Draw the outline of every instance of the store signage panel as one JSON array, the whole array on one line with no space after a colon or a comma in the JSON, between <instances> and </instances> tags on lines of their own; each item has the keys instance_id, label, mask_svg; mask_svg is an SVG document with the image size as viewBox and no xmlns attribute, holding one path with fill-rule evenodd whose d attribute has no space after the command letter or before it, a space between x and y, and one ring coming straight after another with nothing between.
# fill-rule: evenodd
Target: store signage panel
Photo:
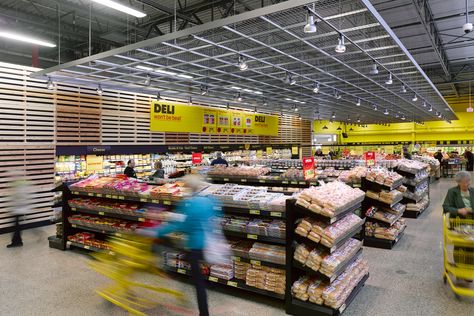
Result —
<instances>
[{"instance_id":1,"label":"store signage panel","mask_svg":"<svg viewBox=\"0 0 474 316\"><path fill-rule=\"evenodd\" d=\"M192 153L192 163L195 164L201 164L202 162L202 153Z\"/></svg>"},{"instance_id":2,"label":"store signage panel","mask_svg":"<svg viewBox=\"0 0 474 316\"><path fill-rule=\"evenodd\" d=\"M95 154L99 155L102 154L106 154L110 153L111 146L87 146L87 154Z\"/></svg>"},{"instance_id":3,"label":"store signage panel","mask_svg":"<svg viewBox=\"0 0 474 316\"><path fill-rule=\"evenodd\" d=\"M307 180L315 178L315 171L314 158L312 157L302 158L303 165L303 169L304 179Z\"/></svg>"},{"instance_id":4,"label":"store signage panel","mask_svg":"<svg viewBox=\"0 0 474 316\"><path fill-rule=\"evenodd\" d=\"M371 151L364 153L364 157L366 162L366 166L371 167L371 166L375 166L376 158L375 152Z\"/></svg>"},{"instance_id":5,"label":"store signage panel","mask_svg":"<svg viewBox=\"0 0 474 316\"><path fill-rule=\"evenodd\" d=\"M219 134L242 134L255 135L278 136L278 117L276 116L232 110L226 110L195 106L190 106L186 104L166 101L155 101L151 103L150 114L150 130L157 132L181 132L196 133Z\"/></svg>"}]
</instances>

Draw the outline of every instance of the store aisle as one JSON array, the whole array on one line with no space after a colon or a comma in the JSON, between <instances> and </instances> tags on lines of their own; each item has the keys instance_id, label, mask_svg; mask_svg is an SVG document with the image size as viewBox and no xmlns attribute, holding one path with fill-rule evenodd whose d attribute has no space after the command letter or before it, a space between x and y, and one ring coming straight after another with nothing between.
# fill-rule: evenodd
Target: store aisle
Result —
<instances>
[{"instance_id":1,"label":"store aisle","mask_svg":"<svg viewBox=\"0 0 474 316\"><path fill-rule=\"evenodd\" d=\"M453 179L443 179L432 185L431 196L431 207L417 220L408 219L408 227L404 236L394 250L384 250L365 248L365 257L369 262L371 275L365 287L343 315L472 315L474 301L467 299L456 301L451 291L442 281L442 218L441 203L447 189L453 185ZM62 252L48 247L47 236L54 232L53 226L29 231L24 234L25 247L17 249L7 249L3 247L9 242L9 235L0 235L0 315L67 315L71 316L96 315L128 315L124 312L105 302L92 291L107 282L87 267L88 258L84 254L72 251ZM219 288L219 292L210 290L209 297L212 315L238 316L243 315L285 315L282 302L227 289ZM172 281L172 286L182 290L192 299L191 306L172 311L164 310L156 311L161 315L195 315L194 291L190 285L177 281Z\"/></svg>"}]
</instances>

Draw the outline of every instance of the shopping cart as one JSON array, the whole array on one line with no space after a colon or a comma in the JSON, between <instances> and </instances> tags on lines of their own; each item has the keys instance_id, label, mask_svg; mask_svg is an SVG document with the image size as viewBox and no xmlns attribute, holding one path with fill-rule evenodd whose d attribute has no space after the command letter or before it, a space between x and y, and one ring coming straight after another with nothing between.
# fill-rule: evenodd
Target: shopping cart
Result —
<instances>
[{"instance_id":1,"label":"shopping cart","mask_svg":"<svg viewBox=\"0 0 474 316\"><path fill-rule=\"evenodd\" d=\"M96 259L89 264L96 271L111 279L113 284L103 289L95 290L99 295L105 299L135 315L147 315L146 311L152 309L164 302L166 302L168 306L172 298L176 299L178 303L183 303L184 297L182 293L168 288L161 284L166 284L168 276L157 268L157 258L152 251L153 239L134 235L128 235L121 237L112 237L109 242L111 246L111 250L104 253L97 253L92 256Z\"/></svg>"},{"instance_id":2,"label":"shopping cart","mask_svg":"<svg viewBox=\"0 0 474 316\"><path fill-rule=\"evenodd\" d=\"M449 218L449 214L445 214L443 217L444 245L444 275L443 277L445 284L448 283L458 299L462 296L474 297L474 288L459 286L457 281L464 280L474 280L474 219Z\"/></svg>"}]
</instances>

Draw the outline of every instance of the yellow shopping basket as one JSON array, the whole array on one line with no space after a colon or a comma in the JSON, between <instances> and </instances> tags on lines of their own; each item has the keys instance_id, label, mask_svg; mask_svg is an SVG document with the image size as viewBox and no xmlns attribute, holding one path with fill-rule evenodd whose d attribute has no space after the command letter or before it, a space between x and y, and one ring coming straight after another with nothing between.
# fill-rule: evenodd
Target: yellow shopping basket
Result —
<instances>
[{"instance_id":1,"label":"yellow shopping basket","mask_svg":"<svg viewBox=\"0 0 474 316\"><path fill-rule=\"evenodd\" d=\"M167 276L157 268L157 258L152 251L153 239L134 235L130 235L122 237L112 237L109 242L111 246L111 251L107 253L99 253L92 255L96 259L89 264L93 269L112 280L113 284L103 289L95 290L99 295L105 299L135 315L146 315L146 310L152 309L160 304L160 302L167 301L171 298L183 300L183 295L179 292L159 285L165 284Z\"/></svg>"},{"instance_id":2,"label":"yellow shopping basket","mask_svg":"<svg viewBox=\"0 0 474 316\"><path fill-rule=\"evenodd\" d=\"M449 218L449 214L444 214L443 219L444 245L444 274L443 278L445 283L448 283L455 294L456 298L464 296L474 297L474 288L459 285L452 278L459 280L472 281L474 278L474 219Z\"/></svg>"}]
</instances>

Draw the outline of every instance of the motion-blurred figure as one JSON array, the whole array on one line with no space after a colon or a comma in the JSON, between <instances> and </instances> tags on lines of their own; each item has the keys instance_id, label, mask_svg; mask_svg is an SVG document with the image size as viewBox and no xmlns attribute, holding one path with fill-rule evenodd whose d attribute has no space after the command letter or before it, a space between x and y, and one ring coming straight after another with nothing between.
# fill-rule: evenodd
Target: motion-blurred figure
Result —
<instances>
[{"instance_id":1,"label":"motion-blurred figure","mask_svg":"<svg viewBox=\"0 0 474 316\"><path fill-rule=\"evenodd\" d=\"M6 209L15 219L14 231L11 244L7 245L7 248L19 247L23 246L21 235L20 217L28 213L32 209L31 204L31 196L32 192L31 187L20 171L9 171L5 176L7 180L5 191Z\"/></svg>"},{"instance_id":2,"label":"motion-blurred figure","mask_svg":"<svg viewBox=\"0 0 474 316\"><path fill-rule=\"evenodd\" d=\"M200 266L199 261L204 260L207 253L206 247L213 247L217 245L208 245L209 241L215 239L209 238L213 235L214 227L213 218L218 215L214 207L217 203L214 199L207 197L194 195L206 186L198 175L189 175L183 178L183 180L188 188L192 190L194 196L181 202L177 207L177 211L185 216L184 221L180 222L165 224L161 225L154 229L143 229L136 231L140 234L152 237L160 238L172 232L178 231L187 234L187 259L190 263L193 281L196 291L200 315L205 316L209 315L205 282Z\"/></svg>"},{"instance_id":3,"label":"motion-blurred figure","mask_svg":"<svg viewBox=\"0 0 474 316\"><path fill-rule=\"evenodd\" d=\"M466 148L465 152L464 153L464 157L466 160L466 170L469 171L473 171L474 167L474 155L469 148Z\"/></svg>"},{"instance_id":4,"label":"motion-blurred figure","mask_svg":"<svg viewBox=\"0 0 474 316\"><path fill-rule=\"evenodd\" d=\"M226 165L224 166L228 167L228 163L223 157L223 156L222 152L217 152L216 155L216 159L215 159L211 162L211 166L220 165Z\"/></svg>"}]
</instances>

